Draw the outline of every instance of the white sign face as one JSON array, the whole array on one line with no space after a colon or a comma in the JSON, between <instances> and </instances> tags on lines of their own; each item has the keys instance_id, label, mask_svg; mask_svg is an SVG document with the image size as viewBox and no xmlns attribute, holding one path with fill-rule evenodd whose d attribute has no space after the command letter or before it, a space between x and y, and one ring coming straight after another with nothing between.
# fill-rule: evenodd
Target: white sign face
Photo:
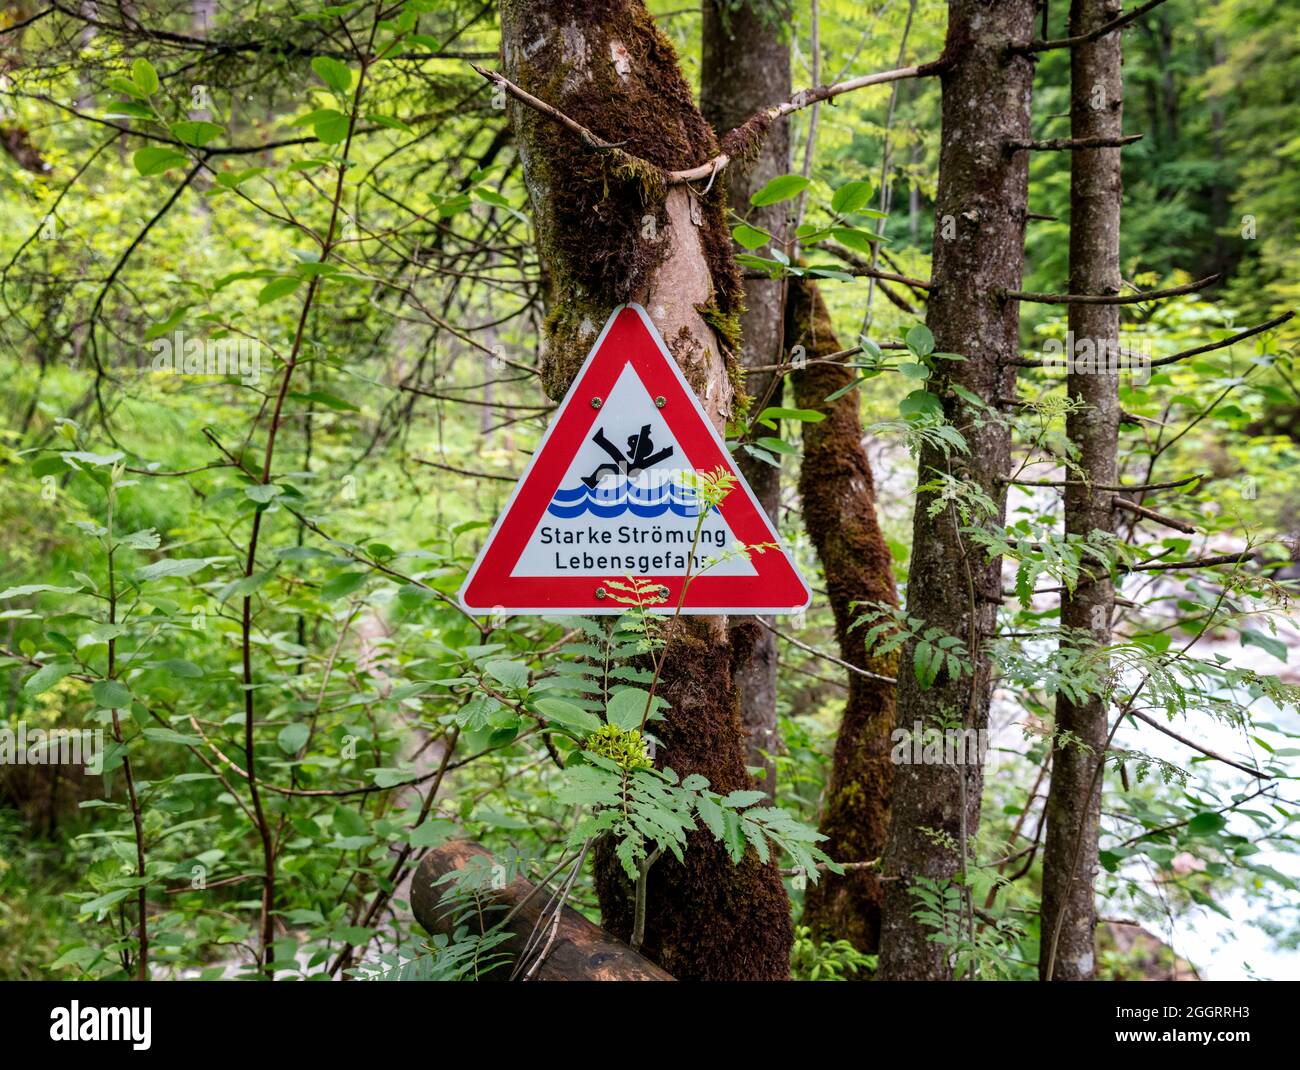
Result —
<instances>
[{"instance_id":1,"label":"white sign face","mask_svg":"<svg viewBox=\"0 0 1300 1070\"><path fill-rule=\"evenodd\" d=\"M683 451L631 364L626 364L596 417L592 431L574 457L537 526L511 572L511 576L604 576L685 574L688 568L695 574L756 576L756 571L718 509L711 509L701 525L696 491L689 481L693 469L683 467Z\"/></svg>"},{"instance_id":2,"label":"white sign face","mask_svg":"<svg viewBox=\"0 0 1300 1070\"><path fill-rule=\"evenodd\" d=\"M666 613L774 613L802 611L810 601L810 591L791 563L780 540L643 308L632 304L614 310L470 572L461 593L461 604L472 613L617 613L627 611L616 586L635 578L663 600L650 608ZM732 489L702 517L695 476L721 471L735 480Z\"/></svg>"}]
</instances>

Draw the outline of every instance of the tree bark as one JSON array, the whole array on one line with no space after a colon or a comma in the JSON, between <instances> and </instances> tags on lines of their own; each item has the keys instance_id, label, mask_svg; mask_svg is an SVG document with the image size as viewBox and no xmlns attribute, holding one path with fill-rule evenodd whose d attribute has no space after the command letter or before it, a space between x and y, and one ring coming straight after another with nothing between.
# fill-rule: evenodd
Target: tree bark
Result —
<instances>
[{"instance_id":1,"label":"tree bark","mask_svg":"<svg viewBox=\"0 0 1300 1070\"><path fill-rule=\"evenodd\" d=\"M863 603L897 604L891 556L877 521L873 473L862 442L859 393L853 391L828 404L825 398L852 382L855 371L842 363L810 364L791 375L795 406L826 413L824 421L803 424L803 448L799 485L805 527L820 557L843 661L882 676L896 676L898 656L870 657L863 639L865 629L851 627L862 611L853 605ZM846 681L848 691L823 804L819 830L828 838L821 846L837 862L862 862L880 858L885 845L894 770L890 760L890 735L895 723L894 685L849 672ZM856 870L839 877L829 872L806 890L804 920L817 939L849 939L861 952L875 953L879 946L881 883L875 870ZM786 348L802 345L810 362L841 350L819 289L808 280L792 280L787 307Z\"/></svg>"},{"instance_id":2,"label":"tree bark","mask_svg":"<svg viewBox=\"0 0 1300 1070\"><path fill-rule=\"evenodd\" d=\"M538 980L674 980L671 976L623 944L612 939L568 905L562 909L552 945L534 976ZM422 860L411 880L411 909L420 925L432 934L452 935L453 915L440 904L445 886L439 883L449 872L464 869L473 857L491 860L493 855L479 845L455 840L432 851ZM522 953L535 927L552 925L552 914L546 909L550 894L518 876L508 884L490 895L495 904L517 912L504 927L513 936L497 949L515 958ZM479 915L489 929L506 915L499 910ZM503 965L484 975L487 980L505 980L511 971Z\"/></svg>"},{"instance_id":3,"label":"tree bark","mask_svg":"<svg viewBox=\"0 0 1300 1070\"><path fill-rule=\"evenodd\" d=\"M781 16L771 5L704 0L703 13L700 106L705 117L719 134L736 129L761 109L791 97L789 45L781 36ZM775 635L748 617L735 617L729 627L748 633L737 637L737 646L749 653L734 663L742 721L748 734L748 764L764 769L760 786L775 797L775 764L772 757L780 743L777 728L777 683L778 653ZM787 225L787 203L750 208L750 196L772 179L789 171L789 125L783 118L772 125L753 158L728 167L723 175L729 200L756 226L783 240ZM744 312L740 315L741 360L745 368L778 364L782 348L785 295L785 280L753 279L744 282ZM737 464L775 526L779 525L780 468L738 453ZM770 373L748 373L744 388L759 403L780 404L783 379Z\"/></svg>"},{"instance_id":4,"label":"tree bark","mask_svg":"<svg viewBox=\"0 0 1300 1070\"><path fill-rule=\"evenodd\" d=\"M1107 744L1107 703L1101 695L1091 695L1077 703L1058 693L1044 855L1040 971L1043 980L1090 980L1095 974L1094 932L1096 924L1094 886L1097 869L1101 783L1094 785ZM1069 481L1065 493L1065 532L1085 538L1094 531L1114 532L1112 495L1093 486L1117 483L1118 381L1103 357L1069 372L1066 391L1084 407L1067 415L1067 434L1077 448L1083 479ZM1077 151L1071 158L1070 293L1118 294L1120 286L1120 226L1122 191L1120 148ZM1116 32L1071 49L1071 132L1074 137L1112 137L1122 134L1122 33ZM1061 625L1084 643L1107 644L1115 594L1108 565L1098 562L1092 575L1083 575L1074 593L1062 596ZM1086 344L1099 356L1118 346L1120 309L1116 305L1071 304L1067 327L1073 332L1076 356ZM1120 0L1072 0L1069 35L1084 34L1121 13Z\"/></svg>"},{"instance_id":5,"label":"tree bark","mask_svg":"<svg viewBox=\"0 0 1300 1070\"><path fill-rule=\"evenodd\" d=\"M932 282L926 317L938 350L967 357L944 368L929 389L941 397L947 419L964 434L970 453L946 455L928 444L920 450L918 474L922 488L941 471L974 483L995 503L994 515L971 521L1001 526L1006 496L997 478L1009 471L1009 433L1005 426L953 394L947 384L959 385L990 405L1011 395L1015 371L1002 362L1019 352L1019 311L1016 302L1001 299L1000 291L1020 288L1027 195L1027 153L1006 153L1005 142L1029 138L1033 64L1007 47L1033 37L1034 0L954 0L950 4L942 88L942 123ZM981 636L993 630L1001 594L1001 559L990 560L961 533L951 505L930 516L936 492L918 489L907 595L907 614L962 640L971 654L975 672L954 679L946 670L925 690L911 670L916 639L909 640L901 651L896 725L909 733L917 721L927 728L945 728L950 717L967 730L986 729L991 685L989 660L980 653ZM934 931L914 917L918 876L944 883L963 873L978 825L983 772L977 761L961 765L902 764L896 769L890 827L882 865L884 888L879 977L897 979L943 979L952 976L949 952L930 938Z\"/></svg>"},{"instance_id":6,"label":"tree bark","mask_svg":"<svg viewBox=\"0 0 1300 1070\"><path fill-rule=\"evenodd\" d=\"M638 0L500 0L504 72L513 82L652 166L647 168L618 152L594 152L564 127L511 99L510 106L551 295L542 381L550 397L561 398L613 306L629 299L642 303L719 429L732 410L741 283L732 255L721 188L701 195L684 185L667 185L662 170L700 166L719 151L714 134L695 107L673 50ZM691 837L684 863L661 858L649 872L644 953L680 979L778 979L787 977L793 936L787 895L774 860L762 865L752 851L735 867L707 831ZM698 617L670 622L660 692L672 709L658 726L657 760L682 775L702 773L719 792L751 787L725 619ZM633 892L611 850L596 850L596 884L606 929L626 940L633 922Z\"/></svg>"}]
</instances>

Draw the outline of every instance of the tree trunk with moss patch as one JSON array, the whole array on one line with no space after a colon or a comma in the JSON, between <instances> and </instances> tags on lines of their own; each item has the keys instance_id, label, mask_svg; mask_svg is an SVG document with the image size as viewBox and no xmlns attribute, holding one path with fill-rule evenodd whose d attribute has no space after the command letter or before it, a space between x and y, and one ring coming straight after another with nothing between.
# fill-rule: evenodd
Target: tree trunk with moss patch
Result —
<instances>
[{"instance_id":1,"label":"tree trunk with moss patch","mask_svg":"<svg viewBox=\"0 0 1300 1070\"><path fill-rule=\"evenodd\" d=\"M667 185L663 170L698 166L720 149L680 72L675 52L638 0L500 0L503 70L507 78L609 141L622 143L622 151L594 152L556 122L511 100L509 104L551 293L542 371L544 388L552 398L562 397L613 306L626 301L642 302L714 423L721 429L732 408L738 367L733 353L743 292L732 256L721 189L700 197L684 185ZM751 850L737 867L706 831L691 837L684 863L661 858L649 872L644 953L680 979L779 979L787 976L792 933L787 896L774 860L763 866ZM731 647L724 618L683 618L671 624L660 691L672 708L659 730L658 761L681 774L701 773L720 792L752 787L731 667ZM625 940L631 935L633 892L611 850L597 850L596 883L606 929Z\"/></svg>"},{"instance_id":2,"label":"tree trunk with moss patch","mask_svg":"<svg viewBox=\"0 0 1300 1070\"><path fill-rule=\"evenodd\" d=\"M1000 293L1020 288L1027 195L1027 152L1007 152L1007 140L1029 138L1033 62L1008 48L1032 38L1035 0L954 0L950 4L942 87L942 122L931 291L926 316L938 351L964 355L964 362L938 361L943 373L928 388L942 398L946 418L964 435L970 453L946 455L930 445L920 449L918 487L925 488L940 472L974 485L996 505L992 516L976 516L971 522L1001 528L1006 490L997 480L1009 472L1010 442L1006 425L958 397L947 384L958 385L996 413L999 399L1012 397L1015 370L1003 362L1019 352L1019 307ZM897 727L984 729L987 725L991 686L990 663L978 650L983 638L994 630L1001 593L1001 560L988 561L933 489L917 489L906 613L959 638L973 655L974 673L955 678L944 669L929 688L922 688L912 668L916 639L909 640L901 651L897 703ZM960 843L974 844L984 772L977 762L954 765L901 764L895 771L890 828L882 865L884 886L879 977L890 979L944 979L951 976L949 951L930 939L934 931L915 917L917 877L945 885L964 870ZM970 924L969 905L960 924L964 932Z\"/></svg>"},{"instance_id":3,"label":"tree trunk with moss patch","mask_svg":"<svg viewBox=\"0 0 1300 1070\"><path fill-rule=\"evenodd\" d=\"M1059 693L1056 702L1056 728L1044 841L1040 976L1046 980L1089 980L1095 975L1095 898L1101 794L1098 767L1107 746L1107 703L1102 695L1089 695L1077 702ZM1120 313L1118 305L1071 304L1067 319L1079 354L1087 343L1097 358L1092 367L1072 371L1067 378L1067 394L1084 405L1067 416L1067 435L1077 446L1082 479L1099 485L1116 483L1119 413L1118 374L1104 371L1106 346L1118 346ZM1105 148L1071 152L1070 293L1113 294L1120 291L1121 148ZM1116 31L1071 49L1071 137L1115 137L1122 134L1122 34ZM1094 575L1082 575L1074 593L1062 596L1061 626L1101 647L1109 642L1115 591L1108 565L1093 562ZM1065 491L1065 528L1067 535L1088 538L1095 531L1114 532L1112 494L1086 485L1069 485ZM1120 0L1073 0L1069 21L1069 35L1083 35L1120 14Z\"/></svg>"},{"instance_id":4,"label":"tree trunk with moss patch","mask_svg":"<svg viewBox=\"0 0 1300 1070\"><path fill-rule=\"evenodd\" d=\"M863 670L890 677L896 674L897 656L869 657L863 638L866 629L851 627L862 611L854 603L897 603L891 556L877 521L873 473L863 445L858 392L851 392L828 404L826 398L855 379L855 371L841 363L810 364L791 376L795 406L826 413L824 421L803 424L803 451L799 485L805 527L820 556L842 659ZM859 862L879 859L885 845L893 777L889 743L895 716L894 685L848 672L848 693L837 738L819 829L828 839L820 846L838 862ZM818 939L848 939L862 952L875 953L879 944L881 888L878 871L858 870L839 876L827 873L806 891L804 922ZM841 350L821 293L813 282L792 279L787 307L786 347L801 346L810 362Z\"/></svg>"},{"instance_id":5,"label":"tree trunk with moss patch","mask_svg":"<svg viewBox=\"0 0 1300 1070\"><path fill-rule=\"evenodd\" d=\"M704 0L703 9L700 110L718 132L736 129L763 108L789 98L791 90L789 46L781 33L785 18L775 5L748 0L738 6L723 0ZM731 628L738 650L749 652L734 665L742 719L749 737L748 764L765 769L761 787L775 797L775 765L772 757L780 743L777 727L777 685L778 653L775 635L749 617L732 617ZM748 221L779 239L786 233L788 203L750 208L750 195L789 170L789 125L784 119L773 124L754 159L727 168L719 180L725 182L729 200ZM747 279L744 288L744 311L740 316L741 359L746 369L779 363L782 350L786 280ZM737 464L775 526L779 524L780 468L740 453ZM780 405L782 378L769 372L746 375L746 390L760 402Z\"/></svg>"}]
</instances>

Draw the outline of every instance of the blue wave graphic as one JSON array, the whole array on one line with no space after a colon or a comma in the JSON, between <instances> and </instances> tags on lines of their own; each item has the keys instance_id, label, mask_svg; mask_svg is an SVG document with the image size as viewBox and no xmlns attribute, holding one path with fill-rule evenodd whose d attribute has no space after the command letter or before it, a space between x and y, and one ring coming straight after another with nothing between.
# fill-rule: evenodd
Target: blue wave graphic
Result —
<instances>
[{"instance_id":1,"label":"blue wave graphic","mask_svg":"<svg viewBox=\"0 0 1300 1070\"><path fill-rule=\"evenodd\" d=\"M580 482L576 487L557 489L547 510L551 515L562 518L574 518L587 513L597 517L608 518L631 514L638 517L653 518L669 512L682 517L698 517L700 508L697 490L674 482L662 482L647 485L623 476L605 478L593 489Z\"/></svg>"}]
</instances>

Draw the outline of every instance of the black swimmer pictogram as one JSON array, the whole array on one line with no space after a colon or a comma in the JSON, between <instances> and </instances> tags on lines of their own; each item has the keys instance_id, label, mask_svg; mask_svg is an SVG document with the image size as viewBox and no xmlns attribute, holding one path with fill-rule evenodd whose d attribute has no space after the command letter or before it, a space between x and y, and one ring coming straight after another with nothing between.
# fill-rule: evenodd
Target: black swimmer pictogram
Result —
<instances>
[{"instance_id":1,"label":"black swimmer pictogram","mask_svg":"<svg viewBox=\"0 0 1300 1070\"><path fill-rule=\"evenodd\" d=\"M589 475L582 478L582 482L589 488L595 488L605 474L630 474L652 466L673 455L674 446L667 446L655 453L650 424L642 426L638 434L628 436L626 454L606 438L603 427L598 428L591 441L599 446L613 459L613 463L602 463Z\"/></svg>"}]
</instances>

